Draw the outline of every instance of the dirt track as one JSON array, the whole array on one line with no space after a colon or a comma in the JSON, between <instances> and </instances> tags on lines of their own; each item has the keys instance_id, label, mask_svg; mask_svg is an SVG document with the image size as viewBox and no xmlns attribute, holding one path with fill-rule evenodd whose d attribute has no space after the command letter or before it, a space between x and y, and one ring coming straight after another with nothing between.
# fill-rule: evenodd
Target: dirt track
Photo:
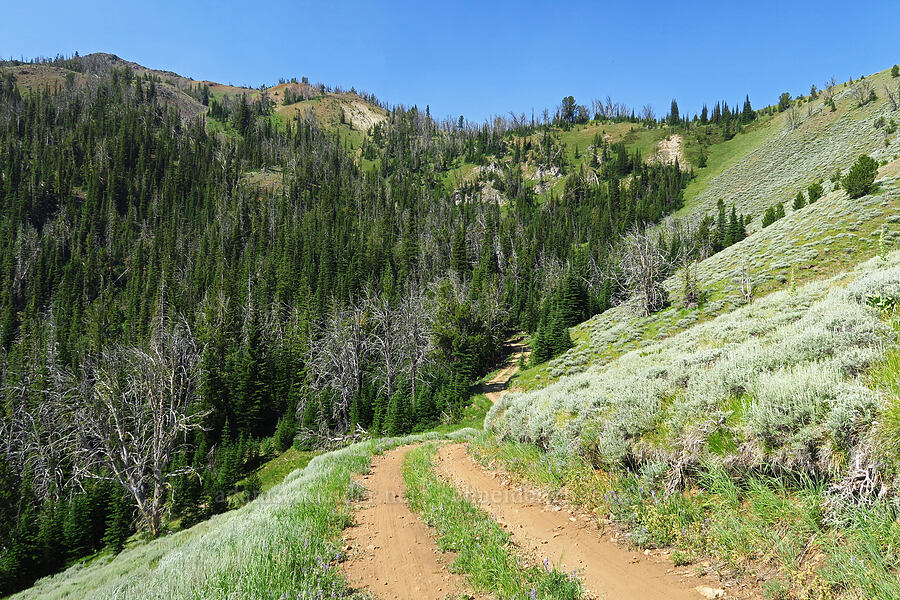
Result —
<instances>
[{"instance_id":1,"label":"dirt track","mask_svg":"<svg viewBox=\"0 0 900 600\"><path fill-rule=\"evenodd\" d=\"M700 600L705 597L739 598L744 594L716 596L705 596L695 589L700 584L712 592L724 592L711 579L704 582L694 577L682 577L666 562L620 547L599 529L594 519L549 504L534 490L502 480L499 474L485 471L467 452L463 444L449 444L439 448L437 472L484 509L513 536L514 542L534 559L545 560L565 571L577 570L590 598L625 600ZM411 447L401 447L374 459L371 474L359 480L369 491L368 498L356 512L357 526L348 529L346 537L350 560L345 566L346 577L354 588L367 590L380 599L441 599L468 592L465 579L448 571L453 555L441 555L428 529L407 506L400 466ZM513 345L514 353L506 368L481 388L493 403L506 391L508 379L518 370L518 359L528 348Z\"/></svg>"},{"instance_id":2,"label":"dirt track","mask_svg":"<svg viewBox=\"0 0 900 600\"><path fill-rule=\"evenodd\" d=\"M476 388L476 393L483 393L492 403L496 403L503 394L507 392L508 383L512 376L516 374L519 370L519 363L520 359L527 360L530 353L530 349L522 343L518 342L507 343L507 345L511 352L503 370L486 383L481 385Z\"/></svg>"},{"instance_id":3,"label":"dirt track","mask_svg":"<svg viewBox=\"0 0 900 600\"><path fill-rule=\"evenodd\" d=\"M515 542L541 560L545 559L565 571L577 570L580 578L592 597L628 600L696 600L703 597L694 588L701 582L694 578L684 581L670 572L671 566L656 562L635 551L630 551L605 538L595 523L578 518L566 510L556 509L527 487L514 487L486 471L467 454L463 444L451 444L440 448L438 473L455 484L470 500L478 504L511 533Z\"/></svg>"},{"instance_id":4,"label":"dirt track","mask_svg":"<svg viewBox=\"0 0 900 600\"><path fill-rule=\"evenodd\" d=\"M346 530L345 543L349 548L350 559L344 569L348 581L354 588L367 590L379 598L405 600L444 600L447 596L462 593L466 588L464 578L450 573L446 567L452 562L452 556L441 555L425 524L407 507L401 470L403 460L412 447L401 447L374 458L370 475L360 478L359 482L369 490L368 496L355 513L356 525Z\"/></svg>"}]
</instances>

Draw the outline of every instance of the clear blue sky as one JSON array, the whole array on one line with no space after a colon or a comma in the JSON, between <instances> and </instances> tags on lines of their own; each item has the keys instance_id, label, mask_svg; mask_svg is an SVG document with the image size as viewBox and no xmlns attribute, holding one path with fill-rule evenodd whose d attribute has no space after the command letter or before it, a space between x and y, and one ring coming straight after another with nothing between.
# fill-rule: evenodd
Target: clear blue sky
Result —
<instances>
[{"instance_id":1,"label":"clear blue sky","mask_svg":"<svg viewBox=\"0 0 900 600\"><path fill-rule=\"evenodd\" d=\"M354 2L161 0L157 2L32 0L6 3L0 19L0 55L4 58L107 51L149 67L171 70L189 77L256 86L295 76L370 91L390 103L429 105L435 117L463 114L472 121L511 111L528 113L556 105L564 95L574 95L579 104L608 95L637 109L650 102L658 114L665 114L674 96L683 112L697 112L704 102L741 100L748 92L755 107L773 102L780 91L807 92L811 83L821 84L833 74L840 81L887 68L900 60L900 1L755 2L751 0L704 2L491 2Z\"/></svg>"}]
</instances>

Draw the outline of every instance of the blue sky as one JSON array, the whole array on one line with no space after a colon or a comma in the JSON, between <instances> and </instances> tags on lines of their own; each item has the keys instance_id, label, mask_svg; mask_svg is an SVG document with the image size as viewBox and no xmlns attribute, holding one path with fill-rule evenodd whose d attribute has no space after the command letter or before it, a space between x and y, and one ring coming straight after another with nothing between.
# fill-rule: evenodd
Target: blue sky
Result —
<instances>
[{"instance_id":1,"label":"blue sky","mask_svg":"<svg viewBox=\"0 0 900 600\"><path fill-rule=\"evenodd\" d=\"M276 83L280 77L308 76L310 80L371 91L390 103L430 105L433 116L463 115L474 121L510 111L528 113L557 105L562 96L572 94L580 104L608 95L637 109L647 102L663 115L674 96L683 112L697 112L704 102L741 100L748 92L755 107L772 103L781 91L807 92L811 83L820 85L833 74L840 81L887 68L900 60L900 1L734 2L512 2L354 2L161 0L157 2L36 1L7 4L0 20L0 57L12 57L108 51L150 67L174 71L190 77L255 86Z\"/></svg>"}]
</instances>

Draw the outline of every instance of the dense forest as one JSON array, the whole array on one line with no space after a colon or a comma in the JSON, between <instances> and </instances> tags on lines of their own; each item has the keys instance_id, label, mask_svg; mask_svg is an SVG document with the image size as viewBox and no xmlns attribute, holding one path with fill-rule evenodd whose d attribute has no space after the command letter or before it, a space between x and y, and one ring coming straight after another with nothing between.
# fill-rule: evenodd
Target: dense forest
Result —
<instances>
[{"instance_id":1,"label":"dense forest","mask_svg":"<svg viewBox=\"0 0 900 600\"><path fill-rule=\"evenodd\" d=\"M277 120L265 95L213 95L203 86L175 88L157 75L112 65L79 84L24 91L9 68L0 77L0 383L2 394L0 473L0 594L14 590L106 546L118 550L137 527L156 535L174 518L184 527L228 508L228 498L260 460L295 443L310 447L357 432L396 435L456 419L469 398L469 386L502 358L504 339L518 330L535 335L535 361L545 360L569 347L568 328L631 295L620 240L677 210L692 173L675 164L646 161L623 144L596 138L588 163L568 165L551 130L590 112L566 102L554 121L471 124L458 120L438 121L417 108L393 107L358 147L311 116ZM722 205L696 228L669 227L651 235L667 260L663 274L745 236L745 219ZM526 164L558 169L565 181L561 191L540 195L522 173ZM445 173L462 162L477 164L499 195L488 197L476 183L456 187ZM723 124L729 135L752 114L748 101L742 114L717 107L704 121ZM198 117L185 117L172 94L182 94L209 108ZM601 105L595 119L643 120L617 107L610 115ZM49 63L78 74L88 63L74 57ZM686 127L674 102L670 126Z\"/></svg>"}]
</instances>

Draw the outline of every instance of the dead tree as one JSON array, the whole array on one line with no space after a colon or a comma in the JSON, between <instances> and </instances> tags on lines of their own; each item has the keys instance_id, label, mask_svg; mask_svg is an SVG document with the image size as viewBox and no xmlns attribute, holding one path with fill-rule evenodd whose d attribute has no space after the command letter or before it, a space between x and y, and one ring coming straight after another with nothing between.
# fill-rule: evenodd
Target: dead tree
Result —
<instances>
[{"instance_id":1,"label":"dead tree","mask_svg":"<svg viewBox=\"0 0 900 600\"><path fill-rule=\"evenodd\" d=\"M193 409L198 398L199 364L200 352L187 325L182 321L172 324L158 318L148 347L117 346L105 351L90 361L85 370L83 387L68 395L75 412L70 419L74 434L74 457L81 470L89 476L112 479L122 485L133 498L142 523L154 537L159 534L167 489L171 478L188 471L172 468L173 460L183 447L186 433L200 427L204 414Z\"/></svg>"},{"instance_id":2,"label":"dead tree","mask_svg":"<svg viewBox=\"0 0 900 600\"><path fill-rule=\"evenodd\" d=\"M892 110L898 110L900 107L900 89L900 82L898 82L896 91L892 90L890 86L884 84L884 89L887 96L892 107Z\"/></svg>"},{"instance_id":3,"label":"dead tree","mask_svg":"<svg viewBox=\"0 0 900 600\"><path fill-rule=\"evenodd\" d=\"M833 75L826 83L822 95L826 104L832 101L834 97L837 83L836 79Z\"/></svg>"},{"instance_id":4,"label":"dead tree","mask_svg":"<svg viewBox=\"0 0 900 600\"><path fill-rule=\"evenodd\" d=\"M370 294L365 298L365 303L371 316L372 327L370 333L371 346L373 353L378 357L375 376L387 398L393 398L396 380L401 368L402 361L401 348L401 318L398 310L383 296Z\"/></svg>"},{"instance_id":5,"label":"dead tree","mask_svg":"<svg viewBox=\"0 0 900 600\"><path fill-rule=\"evenodd\" d=\"M417 383L421 380L423 367L427 364L430 359L433 348L430 322L432 316L425 298L421 292L415 289L412 289L402 297L400 304L400 324L404 373L409 379L411 386L411 401L416 402Z\"/></svg>"},{"instance_id":6,"label":"dead tree","mask_svg":"<svg viewBox=\"0 0 900 600\"><path fill-rule=\"evenodd\" d=\"M860 108L870 101L874 90L873 84L865 79L861 79L850 91L852 95L857 102Z\"/></svg>"},{"instance_id":7,"label":"dead tree","mask_svg":"<svg viewBox=\"0 0 900 600\"><path fill-rule=\"evenodd\" d=\"M636 306L638 313L643 316L647 316L665 306L668 300L667 292L662 285L668 273L669 265L664 248L660 242L660 236L647 228L634 228L624 235L617 250L618 262L618 283L621 289L627 293Z\"/></svg>"},{"instance_id":8,"label":"dead tree","mask_svg":"<svg viewBox=\"0 0 900 600\"><path fill-rule=\"evenodd\" d=\"M752 277L750 273L748 263L746 259L743 260L739 278L740 290L741 295L745 303L749 304L752 300L753 292L753 284Z\"/></svg>"},{"instance_id":9,"label":"dead tree","mask_svg":"<svg viewBox=\"0 0 900 600\"><path fill-rule=\"evenodd\" d=\"M333 391L336 397L331 407L332 416L339 430L344 431L349 428L349 413L352 400L362 388L365 362L370 352L370 340L365 328L367 314L362 304L344 309L335 309L317 340L310 344L308 362L312 377L311 386L318 391ZM305 410L305 406L299 406L300 415Z\"/></svg>"},{"instance_id":10,"label":"dead tree","mask_svg":"<svg viewBox=\"0 0 900 600\"><path fill-rule=\"evenodd\" d=\"M786 112L786 120L789 130L792 131L798 128L801 120L800 116L800 112L795 104L792 104Z\"/></svg>"}]
</instances>

